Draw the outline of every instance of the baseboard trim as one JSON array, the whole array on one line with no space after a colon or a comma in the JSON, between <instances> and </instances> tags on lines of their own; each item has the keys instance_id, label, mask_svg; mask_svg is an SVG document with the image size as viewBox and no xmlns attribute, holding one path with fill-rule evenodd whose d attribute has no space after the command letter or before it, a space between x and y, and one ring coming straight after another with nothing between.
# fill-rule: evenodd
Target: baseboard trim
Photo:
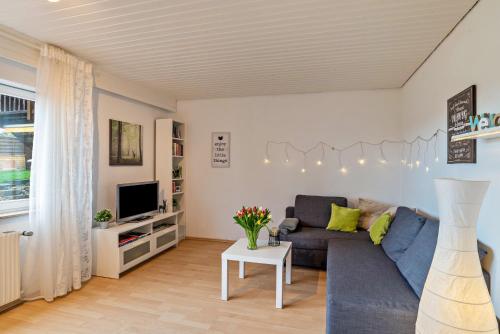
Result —
<instances>
[{"instance_id":1,"label":"baseboard trim","mask_svg":"<svg viewBox=\"0 0 500 334\"><path fill-rule=\"evenodd\" d=\"M185 239L185 240L202 241L220 242L223 243L231 243L231 244L235 242L235 240L219 239L211 238L195 237L191 237L187 236Z\"/></svg>"},{"instance_id":2,"label":"baseboard trim","mask_svg":"<svg viewBox=\"0 0 500 334\"><path fill-rule=\"evenodd\" d=\"M14 308L22 304L23 302L23 300L19 299L4 305L0 307L0 313L5 312Z\"/></svg>"}]
</instances>

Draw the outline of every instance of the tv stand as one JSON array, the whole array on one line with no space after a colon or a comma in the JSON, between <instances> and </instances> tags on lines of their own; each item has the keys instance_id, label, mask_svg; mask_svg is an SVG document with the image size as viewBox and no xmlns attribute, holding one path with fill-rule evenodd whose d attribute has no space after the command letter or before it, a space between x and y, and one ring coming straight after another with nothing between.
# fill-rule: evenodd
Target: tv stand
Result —
<instances>
[{"instance_id":1,"label":"tv stand","mask_svg":"<svg viewBox=\"0 0 500 334\"><path fill-rule=\"evenodd\" d=\"M149 217L140 221L124 223L119 225L112 226L108 229L92 228L93 239L92 237L93 252L92 274L98 276L118 279L123 272L172 247L177 246L178 242L178 236L177 213L170 212Z\"/></svg>"},{"instance_id":2,"label":"tv stand","mask_svg":"<svg viewBox=\"0 0 500 334\"><path fill-rule=\"evenodd\" d=\"M150 219L154 218L156 216L151 215L147 215L147 216L140 217L136 219L130 221L130 223L136 223L144 221Z\"/></svg>"}]
</instances>

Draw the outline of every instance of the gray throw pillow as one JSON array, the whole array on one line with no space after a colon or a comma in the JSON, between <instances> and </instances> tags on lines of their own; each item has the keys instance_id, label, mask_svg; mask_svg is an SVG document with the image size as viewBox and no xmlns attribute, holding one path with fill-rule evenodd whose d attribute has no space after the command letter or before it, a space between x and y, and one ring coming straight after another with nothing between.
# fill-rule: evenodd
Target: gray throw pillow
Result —
<instances>
[{"instance_id":1,"label":"gray throw pillow","mask_svg":"<svg viewBox=\"0 0 500 334\"><path fill-rule=\"evenodd\" d=\"M426 219L416 214L412 209L405 207L399 207L396 212L394 219L386 235L382 241L382 247L387 256L393 261L396 262L403 254L412 243L423 226Z\"/></svg>"},{"instance_id":2,"label":"gray throw pillow","mask_svg":"<svg viewBox=\"0 0 500 334\"><path fill-rule=\"evenodd\" d=\"M279 225L280 233L285 234L285 235L291 232L294 232L296 229L299 223L299 219L295 218L285 218L281 224Z\"/></svg>"},{"instance_id":3,"label":"gray throw pillow","mask_svg":"<svg viewBox=\"0 0 500 334\"><path fill-rule=\"evenodd\" d=\"M420 298L423 290L432 261L437 243L439 228L439 222L433 219L427 219L424 225L413 242L403 255L399 259L396 264L400 272L412 288L416 295ZM478 244L478 255L481 261L488 252Z\"/></svg>"},{"instance_id":4,"label":"gray throw pillow","mask_svg":"<svg viewBox=\"0 0 500 334\"><path fill-rule=\"evenodd\" d=\"M422 293L423 289L432 261L437 241L439 226L438 222L428 219L413 242L403 255L398 260L396 264L400 272L407 281L417 296L420 298Z\"/></svg>"}]
</instances>

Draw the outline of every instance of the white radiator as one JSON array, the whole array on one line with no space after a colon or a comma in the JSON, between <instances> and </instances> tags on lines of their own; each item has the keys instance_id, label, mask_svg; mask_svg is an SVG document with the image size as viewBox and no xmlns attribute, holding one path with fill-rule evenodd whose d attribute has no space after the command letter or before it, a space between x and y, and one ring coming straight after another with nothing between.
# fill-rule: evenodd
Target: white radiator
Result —
<instances>
[{"instance_id":1,"label":"white radiator","mask_svg":"<svg viewBox=\"0 0 500 334\"><path fill-rule=\"evenodd\" d=\"M0 233L0 311L10 306L20 299L20 267L19 244L20 233L16 232L6 232L4 233Z\"/></svg>"}]
</instances>

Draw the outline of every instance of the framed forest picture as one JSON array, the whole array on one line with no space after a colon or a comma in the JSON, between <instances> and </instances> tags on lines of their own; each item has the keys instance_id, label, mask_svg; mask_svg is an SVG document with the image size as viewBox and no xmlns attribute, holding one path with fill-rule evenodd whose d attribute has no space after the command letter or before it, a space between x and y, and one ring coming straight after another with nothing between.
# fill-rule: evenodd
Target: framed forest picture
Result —
<instances>
[{"instance_id":1,"label":"framed forest picture","mask_svg":"<svg viewBox=\"0 0 500 334\"><path fill-rule=\"evenodd\" d=\"M142 125L134 124L110 119L109 157L109 164L114 166L123 165L142 165L143 163L142 158L143 151L142 142Z\"/></svg>"}]
</instances>

